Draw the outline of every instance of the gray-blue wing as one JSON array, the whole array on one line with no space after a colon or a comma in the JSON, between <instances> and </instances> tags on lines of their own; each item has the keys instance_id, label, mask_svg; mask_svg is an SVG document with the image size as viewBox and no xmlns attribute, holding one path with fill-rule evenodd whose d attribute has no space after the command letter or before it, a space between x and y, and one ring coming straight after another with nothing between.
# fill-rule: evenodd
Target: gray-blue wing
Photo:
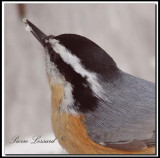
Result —
<instances>
[{"instance_id":1,"label":"gray-blue wing","mask_svg":"<svg viewBox=\"0 0 160 158\"><path fill-rule=\"evenodd\" d=\"M88 135L90 136L93 141L103 145L121 149L130 150L136 150L144 148L155 144L155 84L150 82L130 75L125 73L121 72L121 77L111 82L102 82L106 93L107 101L109 98L110 102L106 101L100 101L96 110L85 113L85 123L87 130Z\"/></svg>"}]
</instances>

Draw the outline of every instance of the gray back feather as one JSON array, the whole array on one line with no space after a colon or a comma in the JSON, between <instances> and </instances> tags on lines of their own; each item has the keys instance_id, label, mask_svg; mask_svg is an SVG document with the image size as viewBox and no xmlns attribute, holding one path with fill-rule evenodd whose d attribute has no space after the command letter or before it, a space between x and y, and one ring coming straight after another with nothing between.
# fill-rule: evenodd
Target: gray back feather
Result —
<instances>
[{"instance_id":1,"label":"gray back feather","mask_svg":"<svg viewBox=\"0 0 160 158\"><path fill-rule=\"evenodd\" d=\"M100 101L97 110L93 112L89 112L85 113L85 122L87 129L87 131L92 140L98 143L103 144L120 144L132 142L134 140L142 140L146 141L146 145L155 144L154 134L155 128L155 85L150 82L130 75L122 72L122 76L110 83L102 82L106 93L106 97L112 102Z\"/></svg>"}]
</instances>

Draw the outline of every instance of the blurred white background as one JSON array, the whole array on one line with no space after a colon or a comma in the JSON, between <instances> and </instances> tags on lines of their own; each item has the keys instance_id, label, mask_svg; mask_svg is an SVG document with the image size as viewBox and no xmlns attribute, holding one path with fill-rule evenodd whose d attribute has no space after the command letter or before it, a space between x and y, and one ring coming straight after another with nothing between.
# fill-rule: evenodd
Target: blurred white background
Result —
<instances>
[{"instance_id":1,"label":"blurred white background","mask_svg":"<svg viewBox=\"0 0 160 158\"><path fill-rule=\"evenodd\" d=\"M5 153L8 154L28 154L37 154L41 153L46 154L67 153L59 146L57 139L55 143L47 144L36 144L38 145L20 143L14 144L9 143L14 135L19 135L21 139L30 139L35 135L41 135L43 139L53 139L55 138L51 128L51 117L50 92L45 73L45 67L43 59L43 49L37 40L30 33L25 31L25 26L22 20L24 16L32 22L48 35L52 34L57 35L65 33L73 33L85 36L93 41L103 48L116 62L121 69L135 76L154 82L155 78L155 4L106 4L55 4L27 4L23 5L13 4L5 4L4 8L5 44L5 77L5 149Z\"/></svg>"}]
</instances>

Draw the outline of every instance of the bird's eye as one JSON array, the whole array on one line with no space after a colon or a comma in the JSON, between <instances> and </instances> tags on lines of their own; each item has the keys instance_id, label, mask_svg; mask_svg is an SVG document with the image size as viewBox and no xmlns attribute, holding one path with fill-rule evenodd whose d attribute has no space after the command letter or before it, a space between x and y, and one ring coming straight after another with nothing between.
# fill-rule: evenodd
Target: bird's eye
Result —
<instances>
[{"instance_id":1,"label":"bird's eye","mask_svg":"<svg viewBox=\"0 0 160 158\"><path fill-rule=\"evenodd\" d=\"M54 50L52 48L50 52L49 50L50 59L53 63L58 57L58 56Z\"/></svg>"},{"instance_id":2,"label":"bird's eye","mask_svg":"<svg viewBox=\"0 0 160 158\"><path fill-rule=\"evenodd\" d=\"M50 56L50 61L54 62L57 58L58 56L54 50L53 49L50 43L50 39L53 39L55 37L52 35L50 35L44 38L45 46L47 47L49 56Z\"/></svg>"},{"instance_id":3,"label":"bird's eye","mask_svg":"<svg viewBox=\"0 0 160 158\"><path fill-rule=\"evenodd\" d=\"M50 59L52 61L54 61L55 57L56 56L52 53L51 52Z\"/></svg>"}]
</instances>

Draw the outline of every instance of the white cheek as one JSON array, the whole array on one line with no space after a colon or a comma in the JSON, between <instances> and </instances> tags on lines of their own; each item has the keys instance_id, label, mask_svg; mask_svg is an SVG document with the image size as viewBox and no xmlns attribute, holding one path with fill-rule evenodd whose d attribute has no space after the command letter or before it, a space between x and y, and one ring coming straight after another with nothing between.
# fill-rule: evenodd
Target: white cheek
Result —
<instances>
[{"instance_id":1,"label":"white cheek","mask_svg":"<svg viewBox=\"0 0 160 158\"><path fill-rule=\"evenodd\" d=\"M64 86L64 97L62 101L60 106L62 111L63 111L70 114L74 115L78 115L77 114L74 104L74 99L72 94L73 88L71 84L65 80L64 76L62 75L61 74L54 63L50 61L50 58L48 54L47 53L45 59L46 67L46 71L50 79L50 82L54 84L60 84Z\"/></svg>"},{"instance_id":2,"label":"white cheek","mask_svg":"<svg viewBox=\"0 0 160 158\"><path fill-rule=\"evenodd\" d=\"M77 115L77 109L75 107L75 103L72 93L73 89L72 85L68 82L67 82L64 88L64 98L63 98L61 106L62 110L68 113L71 113L73 115Z\"/></svg>"},{"instance_id":3,"label":"white cheek","mask_svg":"<svg viewBox=\"0 0 160 158\"><path fill-rule=\"evenodd\" d=\"M50 61L50 58L48 53L47 52L45 57L46 71L49 76L50 80L50 82L51 82L55 84L59 84L64 85L66 81L65 82L64 76L62 76L54 63Z\"/></svg>"}]
</instances>

